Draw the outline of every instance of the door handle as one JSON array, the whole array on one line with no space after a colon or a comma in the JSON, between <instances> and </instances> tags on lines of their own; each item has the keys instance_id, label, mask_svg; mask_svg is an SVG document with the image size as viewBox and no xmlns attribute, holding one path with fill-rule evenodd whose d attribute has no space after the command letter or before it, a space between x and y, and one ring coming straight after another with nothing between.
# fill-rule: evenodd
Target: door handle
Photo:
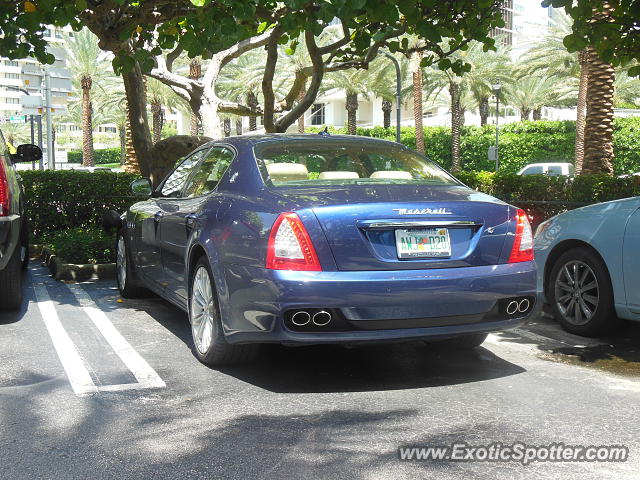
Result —
<instances>
[{"instance_id":1,"label":"door handle","mask_svg":"<svg viewBox=\"0 0 640 480\"><path fill-rule=\"evenodd\" d=\"M155 222L159 222L163 216L164 215L163 211L157 211L154 216L154 220Z\"/></svg>"},{"instance_id":2,"label":"door handle","mask_svg":"<svg viewBox=\"0 0 640 480\"><path fill-rule=\"evenodd\" d=\"M190 214L185 217L186 225L187 230L192 230L196 223L197 219L198 218L196 214Z\"/></svg>"}]
</instances>

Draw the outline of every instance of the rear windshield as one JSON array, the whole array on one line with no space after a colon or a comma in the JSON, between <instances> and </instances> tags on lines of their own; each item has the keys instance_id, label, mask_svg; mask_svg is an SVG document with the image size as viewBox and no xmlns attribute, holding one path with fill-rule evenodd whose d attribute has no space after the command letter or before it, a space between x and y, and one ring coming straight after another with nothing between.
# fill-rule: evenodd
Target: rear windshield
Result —
<instances>
[{"instance_id":1,"label":"rear windshield","mask_svg":"<svg viewBox=\"0 0 640 480\"><path fill-rule=\"evenodd\" d=\"M274 187L299 185L306 186L378 184L407 184L460 185L454 178L428 159L401 147L383 143L343 141L321 139L300 141L273 141L257 143L254 149L265 183Z\"/></svg>"}]
</instances>

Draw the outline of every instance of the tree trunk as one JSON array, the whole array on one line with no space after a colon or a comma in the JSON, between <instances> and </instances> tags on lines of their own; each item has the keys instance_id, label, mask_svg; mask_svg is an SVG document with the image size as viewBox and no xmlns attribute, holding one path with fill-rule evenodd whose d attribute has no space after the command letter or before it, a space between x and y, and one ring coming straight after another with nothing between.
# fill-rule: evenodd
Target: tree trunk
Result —
<instances>
[{"instance_id":1,"label":"tree trunk","mask_svg":"<svg viewBox=\"0 0 640 480\"><path fill-rule=\"evenodd\" d=\"M92 77L85 75L81 77L82 97L82 121L83 143L82 154L83 152L83 166L95 166L95 158L93 141L92 120L92 106L90 94L90 91L92 87Z\"/></svg>"},{"instance_id":2,"label":"tree trunk","mask_svg":"<svg viewBox=\"0 0 640 480\"><path fill-rule=\"evenodd\" d=\"M358 107L358 93L348 93L346 97L347 122L348 130L348 135L356 135L356 114Z\"/></svg>"},{"instance_id":3,"label":"tree trunk","mask_svg":"<svg viewBox=\"0 0 640 480\"><path fill-rule=\"evenodd\" d=\"M541 120L542 116L542 107L540 107L533 109L532 116L532 117L534 121L538 121Z\"/></svg>"},{"instance_id":4,"label":"tree trunk","mask_svg":"<svg viewBox=\"0 0 640 480\"><path fill-rule=\"evenodd\" d=\"M154 97L151 101L152 124L153 136L153 142L154 144L160 141L162 137L163 120L163 116L162 105L159 100L159 99Z\"/></svg>"},{"instance_id":5,"label":"tree trunk","mask_svg":"<svg viewBox=\"0 0 640 480\"><path fill-rule=\"evenodd\" d=\"M521 121L529 120L530 112L531 114L531 109L529 108L522 107L521 109L520 107Z\"/></svg>"},{"instance_id":6,"label":"tree trunk","mask_svg":"<svg viewBox=\"0 0 640 480\"><path fill-rule=\"evenodd\" d=\"M586 49L579 52L580 76L577 105L576 129L575 148L575 170L576 174L580 174L583 165L584 155L585 127L587 95L587 91L589 72L588 56Z\"/></svg>"},{"instance_id":7,"label":"tree trunk","mask_svg":"<svg viewBox=\"0 0 640 480\"><path fill-rule=\"evenodd\" d=\"M254 92L250 91L247 94L246 102L249 107L253 109L257 108L259 104L257 97ZM253 116L249 116L249 131L253 131L257 130L257 117Z\"/></svg>"},{"instance_id":8,"label":"tree trunk","mask_svg":"<svg viewBox=\"0 0 640 480\"><path fill-rule=\"evenodd\" d=\"M422 52L415 52L412 56L411 66L412 72L413 105L414 109L414 119L416 138L416 150L420 153L425 153L423 122L422 97L422 71L420 65L422 57Z\"/></svg>"},{"instance_id":9,"label":"tree trunk","mask_svg":"<svg viewBox=\"0 0 640 480\"><path fill-rule=\"evenodd\" d=\"M153 159L150 154L153 143L147 117L146 98L146 91L144 77L141 71L139 64L136 62L131 70L123 73L123 77L128 108L128 116L130 124L131 135L131 139L140 173L145 177L149 176ZM135 169L135 165L131 165L130 169Z\"/></svg>"},{"instance_id":10,"label":"tree trunk","mask_svg":"<svg viewBox=\"0 0 640 480\"><path fill-rule=\"evenodd\" d=\"M209 137L216 139L222 137L222 126L218 112L218 108L220 101L217 96L206 93L202 96L202 103L200 109L200 114L202 125L203 135Z\"/></svg>"},{"instance_id":11,"label":"tree trunk","mask_svg":"<svg viewBox=\"0 0 640 480\"><path fill-rule=\"evenodd\" d=\"M585 125L584 158L581 172L591 174L602 173L613 174L613 125L614 115L613 106L615 71L612 65L602 61L592 47L587 47L589 68L586 121Z\"/></svg>"},{"instance_id":12,"label":"tree trunk","mask_svg":"<svg viewBox=\"0 0 640 480\"><path fill-rule=\"evenodd\" d=\"M305 133L305 113L307 112L302 112L297 121L297 127L298 133ZM298 101L302 101L306 95L306 81L305 79L304 85L300 91L298 95Z\"/></svg>"},{"instance_id":13,"label":"tree trunk","mask_svg":"<svg viewBox=\"0 0 640 480\"><path fill-rule=\"evenodd\" d=\"M130 118L128 105L126 108L125 136L126 140L125 149L125 161L123 165L123 168L125 172L140 174L140 168L138 164L132 137L131 123L129 119Z\"/></svg>"},{"instance_id":14,"label":"tree trunk","mask_svg":"<svg viewBox=\"0 0 640 480\"><path fill-rule=\"evenodd\" d=\"M120 144L120 165L124 165L126 160L126 124L124 125L119 125L118 128Z\"/></svg>"},{"instance_id":15,"label":"tree trunk","mask_svg":"<svg viewBox=\"0 0 640 480\"><path fill-rule=\"evenodd\" d=\"M243 134L243 128L242 121L239 117L235 122L236 135L240 136L241 135Z\"/></svg>"},{"instance_id":16,"label":"tree trunk","mask_svg":"<svg viewBox=\"0 0 640 480\"><path fill-rule=\"evenodd\" d=\"M189 68L189 74L188 78L194 80L200 79L202 75L202 66L200 60L197 58L195 58L190 61ZM199 133L199 125L200 121L198 113L192 110L190 117L190 132L192 136L197 136Z\"/></svg>"},{"instance_id":17,"label":"tree trunk","mask_svg":"<svg viewBox=\"0 0 640 480\"><path fill-rule=\"evenodd\" d=\"M453 172L457 172L461 171L460 138L464 115L461 109L460 102L460 85L453 81L451 81L449 87L449 91L451 99L451 123L452 145L452 165L451 169Z\"/></svg>"},{"instance_id":18,"label":"tree trunk","mask_svg":"<svg viewBox=\"0 0 640 480\"><path fill-rule=\"evenodd\" d=\"M392 102L386 99L383 99L382 103L383 117L383 127L387 129L390 128L391 122Z\"/></svg>"},{"instance_id":19,"label":"tree trunk","mask_svg":"<svg viewBox=\"0 0 640 480\"><path fill-rule=\"evenodd\" d=\"M223 119L223 125L224 135L225 137L229 137L231 134L231 119L227 117Z\"/></svg>"},{"instance_id":20,"label":"tree trunk","mask_svg":"<svg viewBox=\"0 0 640 480\"><path fill-rule=\"evenodd\" d=\"M479 105L480 125L483 126L487 125L489 114L489 97L482 97L479 103Z\"/></svg>"}]
</instances>

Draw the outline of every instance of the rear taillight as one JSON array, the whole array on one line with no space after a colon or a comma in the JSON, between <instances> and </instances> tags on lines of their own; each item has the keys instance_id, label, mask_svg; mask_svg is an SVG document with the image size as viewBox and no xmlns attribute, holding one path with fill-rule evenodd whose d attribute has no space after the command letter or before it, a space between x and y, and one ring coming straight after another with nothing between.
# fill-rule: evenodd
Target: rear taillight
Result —
<instances>
[{"instance_id":1,"label":"rear taillight","mask_svg":"<svg viewBox=\"0 0 640 480\"><path fill-rule=\"evenodd\" d=\"M516 223L516 228L515 237L511 253L509 259L509 263L521 262L534 260L533 237L532 230L527 215L522 209L518 209L515 217Z\"/></svg>"},{"instance_id":2,"label":"rear taillight","mask_svg":"<svg viewBox=\"0 0 640 480\"><path fill-rule=\"evenodd\" d=\"M10 209L10 194L8 180L4 165L2 160L0 158L0 216L8 216Z\"/></svg>"},{"instance_id":3,"label":"rear taillight","mask_svg":"<svg viewBox=\"0 0 640 480\"><path fill-rule=\"evenodd\" d=\"M316 271L321 271L321 267L312 242L304 226L298 216L294 213L282 213L276 220L273 226L269 237L266 264L266 268L281 270Z\"/></svg>"}]
</instances>

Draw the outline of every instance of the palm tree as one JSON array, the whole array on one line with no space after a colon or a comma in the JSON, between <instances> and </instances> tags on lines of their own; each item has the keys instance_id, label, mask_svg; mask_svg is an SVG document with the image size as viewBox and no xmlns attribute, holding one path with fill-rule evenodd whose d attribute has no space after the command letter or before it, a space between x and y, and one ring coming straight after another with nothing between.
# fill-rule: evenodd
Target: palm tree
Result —
<instances>
[{"instance_id":1,"label":"palm tree","mask_svg":"<svg viewBox=\"0 0 640 480\"><path fill-rule=\"evenodd\" d=\"M366 98L369 98L370 91L369 86L369 74L368 70L351 68L347 70L342 70L331 72L326 76L327 84L327 89L338 89L345 92L345 108L347 112L347 133L351 135L356 135L357 115L359 96L361 95Z\"/></svg>"},{"instance_id":2,"label":"palm tree","mask_svg":"<svg viewBox=\"0 0 640 480\"><path fill-rule=\"evenodd\" d=\"M543 72L548 76L552 76L562 79L579 79L578 86L576 124L575 153L575 168L577 173L581 172L584 155L584 138L587 96L587 88L589 73L586 49L577 53L569 52L563 42L564 38L572 32L572 22L569 16L558 12L555 23L544 38L535 44L522 56L521 63L526 67L523 73L532 74Z\"/></svg>"},{"instance_id":3,"label":"palm tree","mask_svg":"<svg viewBox=\"0 0 640 480\"><path fill-rule=\"evenodd\" d=\"M190 60L189 65L189 73L188 77L191 79L200 79L202 75L202 64L200 59L196 57ZM190 134L193 136L197 136L199 133L199 122L198 115L194 112L190 110Z\"/></svg>"},{"instance_id":4,"label":"palm tree","mask_svg":"<svg viewBox=\"0 0 640 480\"><path fill-rule=\"evenodd\" d=\"M93 86L110 73L111 67L108 57L99 47L97 37L85 28L68 40L66 44L68 59L68 65L72 75L73 87L82 91L82 97L83 165L88 166L95 165L93 142L93 124L92 120L93 110L91 99L91 91Z\"/></svg>"},{"instance_id":5,"label":"palm tree","mask_svg":"<svg viewBox=\"0 0 640 480\"><path fill-rule=\"evenodd\" d=\"M462 167L460 150L461 132L465 119L465 112L469 110L478 109L484 117L485 121L488 116L488 105L491 92L491 84L497 80L507 84L509 80L508 52L502 47L496 52L484 52L483 45L478 42L472 42L466 50L457 52L452 56L452 60L460 59L470 65L471 69L461 77L449 70L442 71L436 67L432 67L427 70L425 76L433 82L437 98L446 90L450 104L452 137L452 171L460 171Z\"/></svg>"},{"instance_id":6,"label":"palm tree","mask_svg":"<svg viewBox=\"0 0 640 480\"><path fill-rule=\"evenodd\" d=\"M528 120L533 112L535 119L539 120L542 107L558 105L571 96L574 88L559 81L557 77L546 76L542 75L526 75L518 78L511 84L507 85L505 93L506 101L520 110L521 120Z\"/></svg>"},{"instance_id":7,"label":"palm tree","mask_svg":"<svg viewBox=\"0 0 640 480\"><path fill-rule=\"evenodd\" d=\"M615 79L615 70L612 65L601 60L593 48L590 45L587 49L587 61L589 72L587 91L587 109L585 126L584 157L582 172L587 173L606 173L613 174L613 134Z\"/></svg>"},{"instance_id":8,"label":"palm tree","mask_svg":"<svg viewBox=\"0 0 640 480\"><path fill-rule=\"evenodd\" d=\"M162 139L162 130L164 122L164 109L175 109L180 108L184 110L189 110L189 106L171 90L172 89L156 79L149 77L147 80L147 90L148 100L152 117L152 132L153 142L156 143Z\"/></svg>"}]
</instances>

